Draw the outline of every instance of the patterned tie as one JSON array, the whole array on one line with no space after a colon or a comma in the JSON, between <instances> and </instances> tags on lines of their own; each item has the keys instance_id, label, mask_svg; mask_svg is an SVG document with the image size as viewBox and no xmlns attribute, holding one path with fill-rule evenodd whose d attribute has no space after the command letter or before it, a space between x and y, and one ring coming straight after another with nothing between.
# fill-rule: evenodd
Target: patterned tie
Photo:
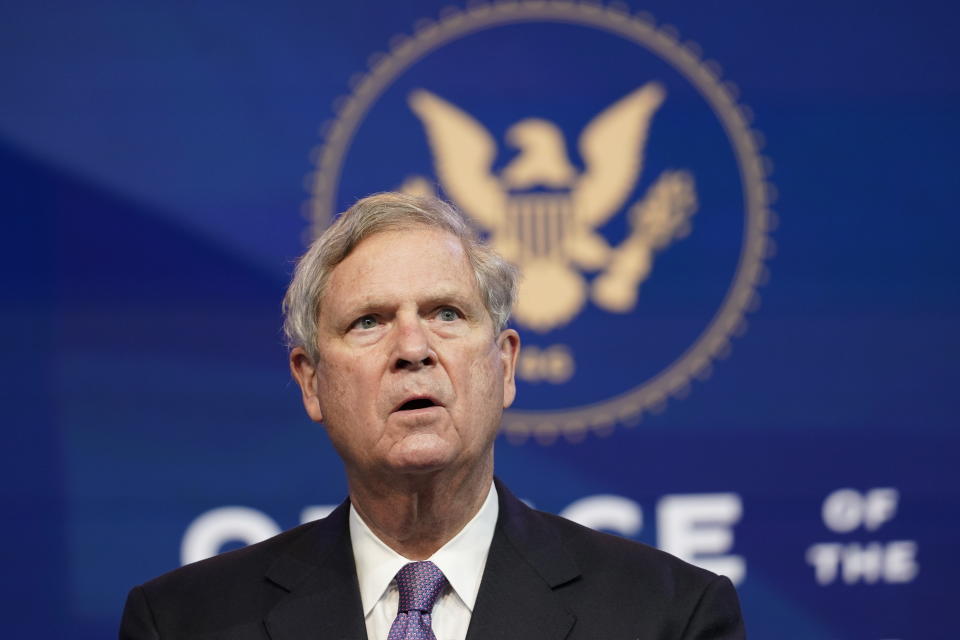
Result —
<instances>
[{"instance_id":1,"label":"patterned tie","mask_svg":"<svg viewBox=\"0 0 960 640\"><path fill-rule=\"evenodd\" d=\"M431 628L431 611L437 598L447 583L447 579L436 565L428 561L408 563L398 572L395 579L399 593L399 604L397 616L391 627L387 640L437 640Z\"/></svg>"}]
</instances>

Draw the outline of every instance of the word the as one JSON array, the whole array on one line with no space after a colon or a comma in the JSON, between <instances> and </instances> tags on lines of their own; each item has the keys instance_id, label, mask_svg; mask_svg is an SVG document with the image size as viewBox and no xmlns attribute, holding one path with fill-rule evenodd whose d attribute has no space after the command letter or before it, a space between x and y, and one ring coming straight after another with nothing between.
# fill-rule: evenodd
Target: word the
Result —
<instances>
[{"instance_id":1,"label":"word the","mask_svg":"<svg viewBox=\"0 0 960 640\"><path fill-rule=\"evenodd\" d=\"M819 585L833 584L841 576L843 582L849 585L858 583L875 584L879 582L892 583L909 583L917 576L919 569L916 559L917 545L914 541L893 541L888 543L872 542L864 544L821 543L813 545L808 549L806 559L815 568L815 579Z\"/></svg>"}]
</instances>

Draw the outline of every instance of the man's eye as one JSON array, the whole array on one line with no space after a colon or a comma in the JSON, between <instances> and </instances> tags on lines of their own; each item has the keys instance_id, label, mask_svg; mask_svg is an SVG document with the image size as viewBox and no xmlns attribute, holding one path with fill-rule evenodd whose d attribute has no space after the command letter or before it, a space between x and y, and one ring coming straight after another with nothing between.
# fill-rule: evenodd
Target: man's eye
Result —
<instances>
[{"instance_id":1,"label":"man's eye","mask_svg":"<svg viewBox=\"0 0 960 640\"><path fill-rule=\"evenodd\" d=\"M378 323L375 317L367 315L360 318L354 322L353 327L360 329L371 329L376 327Z\"/></svg>"},{"instance_id":2,"label":"man's eye","mask_svg":"<svg viewBox=\"0 0 960 640\"><path fill-rule=\"evenodd\" d=\"M459 313L455 309L449 308L442 308L438 314L438 318L442 321L447 322L451 322L456 320L461 317Z\"/></svg>"}]
</instances>

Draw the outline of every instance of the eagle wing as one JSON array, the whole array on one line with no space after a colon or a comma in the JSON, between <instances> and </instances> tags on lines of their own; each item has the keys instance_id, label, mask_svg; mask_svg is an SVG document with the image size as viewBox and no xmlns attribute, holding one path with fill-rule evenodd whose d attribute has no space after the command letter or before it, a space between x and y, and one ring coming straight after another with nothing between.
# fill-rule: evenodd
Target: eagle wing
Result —
<instances>
[{"instance_id":1,"label":"eagle wing","mask_svg":"<svg viewBox=\"0 0 960 640\"><path fill-rule=\"evenodd\" d=\"M665 98L665 91L659 83L648 82L604 110L589 123L579 138L579 149L586 169L572 191L573 209L579 221L596 228L622 207L639 177L643 162L643 150L653 115Z\"/></svg>"},{"instance_id":2,"label":"eagle wing","mask_svg":"<svg viewBox=\"0 0 960 640\"><path fill-rule=\"evenodd\" d=\"M477 120L453 104L426 90L418 89L410 93L408 100L410 107L422 122L435 160L435 167L439 181L448 196L473 219L491 231L498 229L502 226L507 210L507 195L491 169L496 157L496 144L493 138Z\"/></svg>"}]
</instances>

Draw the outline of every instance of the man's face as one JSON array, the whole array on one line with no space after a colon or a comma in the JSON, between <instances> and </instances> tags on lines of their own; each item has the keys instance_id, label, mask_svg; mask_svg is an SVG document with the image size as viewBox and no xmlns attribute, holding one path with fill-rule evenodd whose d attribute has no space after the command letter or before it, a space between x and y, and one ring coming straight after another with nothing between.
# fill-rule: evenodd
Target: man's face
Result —
<instances>
[{"instance_id":1,"label":"man's face","mask_svg":"<svg viewBox=\"0 0 960 640\"><path fill-rule=\"evenodd\" d=\"M520 338L510 329L494 337L492 321L483 304L473 271L460 241L450 233L427 227L382 232L366 238L332 271L318 317L317 362L313 363L301 348L291 352L291 368L302 389L305 407L312 419L323 422L348 471L369 474L421 473L481 464L489 460L503 409L511 404L515 396L514 371Z\"/></svg>"}]
</instances>

